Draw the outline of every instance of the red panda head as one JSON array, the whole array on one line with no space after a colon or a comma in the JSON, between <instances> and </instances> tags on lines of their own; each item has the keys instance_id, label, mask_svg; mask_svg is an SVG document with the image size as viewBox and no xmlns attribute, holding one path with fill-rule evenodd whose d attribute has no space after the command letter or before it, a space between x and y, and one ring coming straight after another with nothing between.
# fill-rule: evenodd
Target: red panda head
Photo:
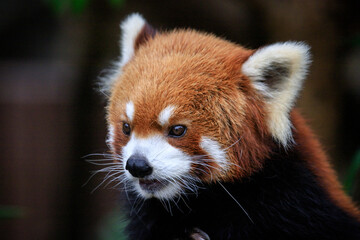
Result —
<instances>
[{"instance_id":1,"label":"red panda head","mask_svg":"<svg viewBox=\"0 0 360 240\"><path fill-rule=\"evenodd\" d=\"M160 33L155 32L139 14L132 14L122 24L122 57L112 76L104 80L104 85L109 94L108 116L109 134L108 142L115 157L115 161L119 161L124 178L136 193L145 198L155 197L161 199L170 199L188 191L196 191L199 182L206 183L221 181L239 181L260 169L271 151L272 144L280 144L286 147L292 143L291 125L289 114L304 78L309 60L307 46L301 43L288 42L275 44L256 50L250 50L208 34L201 33L191 30L178 30Z\"/></svg>"}]
</instances>

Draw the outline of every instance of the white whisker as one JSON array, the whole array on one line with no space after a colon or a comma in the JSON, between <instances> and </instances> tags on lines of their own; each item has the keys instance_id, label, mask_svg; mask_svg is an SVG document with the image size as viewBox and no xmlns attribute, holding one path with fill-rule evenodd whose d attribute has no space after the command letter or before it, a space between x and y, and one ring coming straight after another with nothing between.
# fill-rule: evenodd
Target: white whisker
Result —
<instances>
[{"instance_id":1,"label":"white whisker","mask_svg":"<svg viewBox=\"0 0 360 240\"><path fill-rule=\"evenodd\" d=\"M101 153L94 153L92 154L87 154L84 158L94 157L95 159L86 159L85 161L93 165L97 166L101 166L102 168L94 171L90 171L91 175L87 181L82 185L84 186L89 183L89 182L95 175L100 174L105 174L102 180L91 192L92 193L97 190L101 186L106 189L110 184L115 183L115 186L122 184L125 179L123 176L124 170L120 160L122 160L121 156L113 154ZM96 157L101 157L96 159Z\"/></svg>"},{"instance_id":2,"label":"white whisker","mask_svg":"<svg viewBox=\"0 0 360 240\"><path fill-rule=\"evenodd\" d=\"M240 138L228 147L224 149L227 150L229 149L238 143L242 138L241 136Z\"/></svg>"},{"instance_id":3,"label":"white whisker","mask_svg":"<svg viewBox=\"0 0 360 240\"><path fill-rule=\"evenodd\" d=\"M229 191L218 181L218 183L226 192L237 204L242 210L253 224L254 224L253 220L251 218L244 208L242 206Z\"/></svg>"}]
</instances>

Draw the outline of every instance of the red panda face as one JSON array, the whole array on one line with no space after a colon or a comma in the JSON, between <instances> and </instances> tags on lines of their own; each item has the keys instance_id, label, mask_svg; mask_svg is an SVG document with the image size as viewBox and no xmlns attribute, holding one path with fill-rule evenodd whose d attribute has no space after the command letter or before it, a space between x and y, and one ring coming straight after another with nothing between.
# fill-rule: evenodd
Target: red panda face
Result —
<instances>
[{"instance_id":1,"label":"red panda face","mask_svg":"<svg viewBox=\"0 0 360 240\"><path fill-rule=\"evenodd\" d=\"M149 61L141 55L133 59L133 64L124 67L122 75L118 82L114 87L109 109L109 120L113 133L113 138L111 142L114 152L120 155L126 178L130 180L136 191L145 197L171 198L184 191L196 191L196 183L200 181L215 181L227 175L232 166L225 148L232 144L225 135L231 134L225 122L220 119L227 113L221 108L234 108L239 114L239 122L243 118L242 109L245 100L237 89L237 84L232 80L219 81L218 78L228 78L232 76L219 76L208 67L212 63L200 56L193 56L190 61L186 55L170 56L160 54ZM227 99L229 95L234 95L233 98ZM221 62L218 67L224 67ZM141 68L141 72L134 70ZM145 56L149 53L144 51Z\"/></svg>"},{"instance_id":2,"label":"red panda face","mask_svg":"<svg viewBox=\"0 0 360 240\"><path fill-rule=\"evenodd\" d=\"M133 15L123 23L122 59L115 74L107 84L110 92L108 111L109 137L108 141L115 158L120 164L123 181L143 198L171 199L187 192L196 192L198 184L222 181L235 181L247 176L260 169L278 132L276 123L274 133L269 125L267 117L271 113L266 101L272 100L272 93L260 79L257 83L251 79L252 68L258 65L261 69L261 56L257 57L254 51L246 49L213 36L192 31L176 31L154 35L154 33L139 15ZM273 78L272 69L291 65L285 58L284 63L270 63L261 71ZM283 140L280 132L279 143ZM267 91L263 95L258 91ZM244 71L251 72L245 76ZM288 141L285 136L284 145ZM280 127L280 131L287 131ZM281 83L273 83L277 86Z\"/></svg>"}]
</instances>

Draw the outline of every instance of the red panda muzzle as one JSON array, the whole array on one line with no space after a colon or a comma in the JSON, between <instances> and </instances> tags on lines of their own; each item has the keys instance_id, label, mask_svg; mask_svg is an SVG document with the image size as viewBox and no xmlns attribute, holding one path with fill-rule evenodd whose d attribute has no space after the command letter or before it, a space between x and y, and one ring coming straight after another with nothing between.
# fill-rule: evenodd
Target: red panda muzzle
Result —
<instances>
[{"instance_id":1,"label":"red panda muzzle","mask_svg":"<svg viewBox=\"0 0 360 240\"><path fill-rule=\"evenodd\" d=\"M141 155L135 154L136 155L132 155L126 162L126 164L125 169L129 171L134 177L139 178L143 178L146 176L150 175L153 171L153 169L148 162L148 161L145 157Z\"/></svg>"}]
</instances>

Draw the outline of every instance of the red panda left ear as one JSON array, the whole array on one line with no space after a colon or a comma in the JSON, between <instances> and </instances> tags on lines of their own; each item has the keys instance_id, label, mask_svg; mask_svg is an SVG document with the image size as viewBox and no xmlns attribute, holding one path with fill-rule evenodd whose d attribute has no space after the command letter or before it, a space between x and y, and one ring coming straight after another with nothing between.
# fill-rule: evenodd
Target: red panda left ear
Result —
<instances>
[{"instance_id":1,"label":"red panda left ear","mask_svg":"<svg viewBox=\"0 0 360 240\"><path fill-rule=\"evenodd\" d=\"M253 85L264 98L267 109L267 122L268 128L274 138L285 146L292 141L291 123L289 118L289 114L294 104L307 72L310 61L309 47L305 43L289 42L278 43L264 47L256 51L242 66L242 72L252 80Z\"/></svg>"}]
</instances>

